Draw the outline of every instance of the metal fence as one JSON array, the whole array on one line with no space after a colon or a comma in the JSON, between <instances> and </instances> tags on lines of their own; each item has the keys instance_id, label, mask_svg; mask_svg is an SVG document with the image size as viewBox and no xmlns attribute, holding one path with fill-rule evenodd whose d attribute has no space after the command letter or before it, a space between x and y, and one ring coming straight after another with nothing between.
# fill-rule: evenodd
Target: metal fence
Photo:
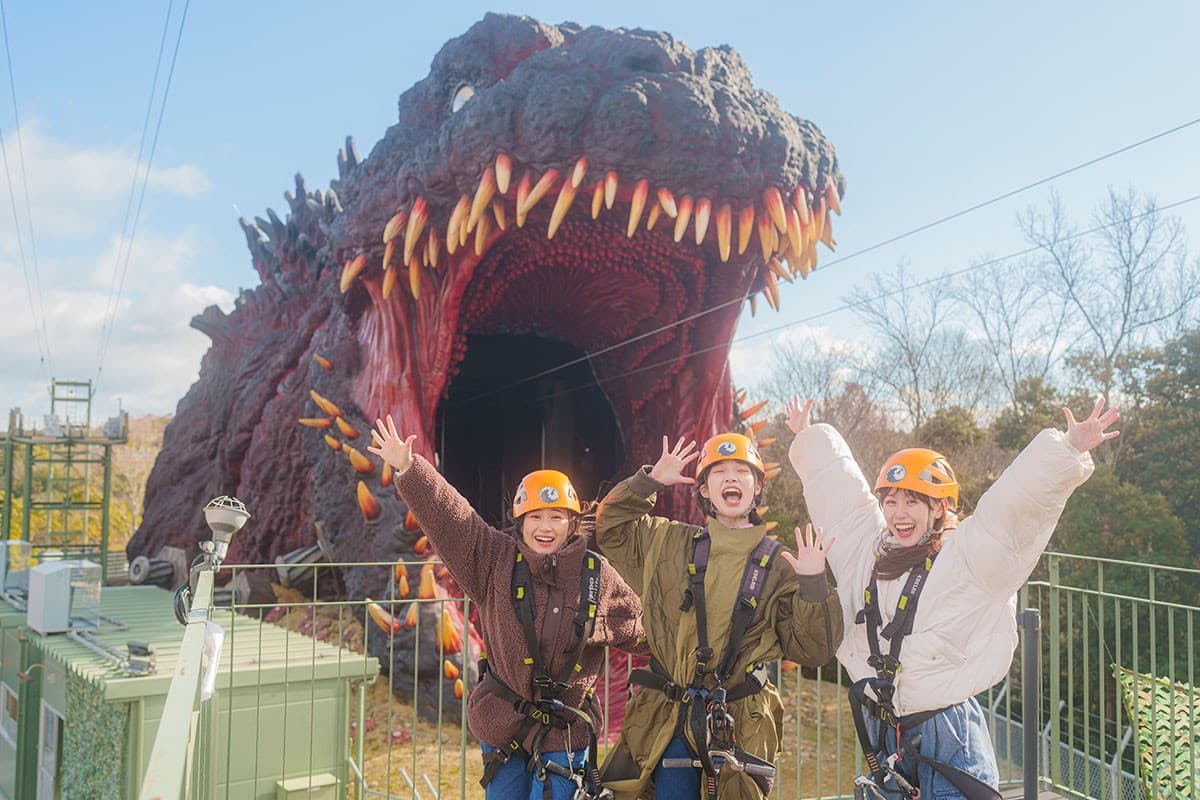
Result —
<instances>
[{"instance_id":1,"label":"metal fence","mask_svg":"<svg viewBox=\"0 0 1200 800\"><path fill-rule=\"evenodd\" d=\"M473 616L470 602L432 589L436 561L405 564L327 564L226 566L230 586L204 616L224 626L233 615L248 615L343 649L345 658L376 656L384 668L378 679L349 682L348 717L335 721L349 756L334 796L350 798L481 798L479 748L466 726L466 704L480 647L463 624ZM1037 774L1045 786L1067 797L1145 800L1130 717L1113 674L1115 664L1194 688L1198 646L1194 627L1200 607L1200 571L1048 553L1018 599L1019 605L1041 611L1040 678L1029 687L1040 700L1035 719L1026 720L1020 699L1024 678L1019 657L1005 682L978 698L988 713L1004 785L1020 785L1026 764L1021 745L1026 725L1032 723L1039 740ZM220 712L223 687L218 678L215 701L201 702L190 676L180 675L165 712L143 788L144 797L240 797L229 778L252 771L259 779L302 780L311 775L310 758L326 730L316 728L323 689L299 673L283 687L262 685L258 710ZM864 767L845 698L849 681L836 665L813 671L782 665L776 671L785 706L784 738L774 796L794 798L847 798ZM621 692L629 659L612 657L597 689L605 719L600 758L614 737L613 722L621 717ZM224 641L227 659L253 659L261 641L241 633ZM373 602L340 600L347 583L365 580L386 587ZM1194 725L1189 739L1178 745L1196 754ZM185 636L184 648L200 646Z\"/></svg>"}]
</instances>

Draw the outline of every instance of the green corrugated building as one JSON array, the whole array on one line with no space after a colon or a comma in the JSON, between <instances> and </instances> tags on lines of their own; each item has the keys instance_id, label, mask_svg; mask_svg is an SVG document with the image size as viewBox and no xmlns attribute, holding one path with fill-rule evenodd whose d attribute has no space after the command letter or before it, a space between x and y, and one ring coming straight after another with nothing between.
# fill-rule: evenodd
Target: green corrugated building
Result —
<instances>
[{"instance_id":1,"label":"green corrugated building","mask_svg":"<svg viewBox=\"0 0 1200 800\"><path fill-rule=\"evenodd\" d=\"M0 601L0 798L135 798L145 772L184 631L173 614L172 593L155 587L104 587L101 598L101 622L92 645L68 634L41 635L25 626L25 613ZM276 798L278 782L317 776L314 786L337 782L328 796L344 797L347 784L351 683L378 675L378 660L252 618L216 609L212 618L226 631L212 699L203 704L198 722L202 737L194 763L211 798ZM130 641L149 644L155 651L156 671L147 675L131 675L108 649L124 654Z\"/></svg>"}]
</instances>

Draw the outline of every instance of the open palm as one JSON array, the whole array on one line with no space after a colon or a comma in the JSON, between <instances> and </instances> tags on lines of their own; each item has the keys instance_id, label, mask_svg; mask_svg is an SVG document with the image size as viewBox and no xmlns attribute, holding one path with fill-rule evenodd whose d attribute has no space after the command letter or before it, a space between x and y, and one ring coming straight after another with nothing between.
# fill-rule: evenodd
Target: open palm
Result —
<instances>
[{"instance_id":1,"label":"open palm","mask_svg":"<svg viewBox=\"0 0 1200 800\"><path fill-rule=\"evenodd\" d=\"M1088 452L1103 442L1118 436L1120 431L1107 431L1120 417L1118 410L1113 406L1104 412L1105 400L1101 396L1096 402L1090 415L1084 421L1077 421L1069 408L1062 407L1067 424L1066 435L1069 442L1080 452Z\"/></svg>"}]
</instances>

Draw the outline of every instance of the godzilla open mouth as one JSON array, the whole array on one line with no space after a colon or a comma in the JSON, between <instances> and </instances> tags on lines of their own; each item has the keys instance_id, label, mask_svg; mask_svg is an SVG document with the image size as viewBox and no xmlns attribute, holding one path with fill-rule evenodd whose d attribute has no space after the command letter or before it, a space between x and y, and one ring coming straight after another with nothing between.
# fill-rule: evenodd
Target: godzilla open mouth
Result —
<instances>
[{"instance_id":1,"label":"godzilla open mouth","mask_svg":"<svg viewBox=\"0 0 1200 800\"><path fill-rule=\"evenodd\" d=\"M569 169L527 170L515 181L510 160L502 155L481 176L472 195L463 194L452 208L432 207L422 196L392 216L381 235L382 253L372 260L377 244L349 257L340 278L343 293L360 281L367 289L376 313L402 327L407 316L428 303L437 303L442 314L439 338L453 325L453 340L439 351L421 387L440 402L423 408L422 430L432 433L446 473L493 521L502 517L499 503L525 471L545 466L567 470L587 498L619 474L632 441L655 441L664 433L689 434L730 381L725 371L729 342L744 298L762 293L770 306L779 308L779 281L806 276L816 265L816 243L834 246L828 212L840 212L835 184L763 189L758 200L735 208L732 202L676 194L642 179L622 184L614 171L590 176L585 158ZM368 324L361 328L369 375L387 375L391 358L377 331L392 327ZM359 399L363 408L386 408L376 381ZM567 362L578 362L573 373L556 369Z\"/></svg>"}]
</instances>

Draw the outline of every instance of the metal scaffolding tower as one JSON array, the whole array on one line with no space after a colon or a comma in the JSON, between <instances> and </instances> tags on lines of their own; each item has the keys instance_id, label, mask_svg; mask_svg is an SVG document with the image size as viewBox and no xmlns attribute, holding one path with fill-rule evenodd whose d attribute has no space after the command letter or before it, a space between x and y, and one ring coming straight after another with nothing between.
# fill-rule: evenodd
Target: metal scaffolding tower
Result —
<instances>
[{"instance_id":1,"label":"metal scaffolding tower","mask_svg":"<svg viewBox=\"0 0 1200 800\"><path fill-rule=\"evenodd\" d=\"M41 427L28 425L20 409L10 410L8 428L0 444L3 448L3 497L0 501L0 523L3 537L29 541L34 559L50 556L90 559L101 565L103 582L107 581L113 446L127 441L128 421L126 413L109 419L98 434L91 428L92 381L63 381L52 379L50 389L50 413L45 416ZM19 530L13 530L15 511L20 504Z\"/></svg>"}]
</instances>

